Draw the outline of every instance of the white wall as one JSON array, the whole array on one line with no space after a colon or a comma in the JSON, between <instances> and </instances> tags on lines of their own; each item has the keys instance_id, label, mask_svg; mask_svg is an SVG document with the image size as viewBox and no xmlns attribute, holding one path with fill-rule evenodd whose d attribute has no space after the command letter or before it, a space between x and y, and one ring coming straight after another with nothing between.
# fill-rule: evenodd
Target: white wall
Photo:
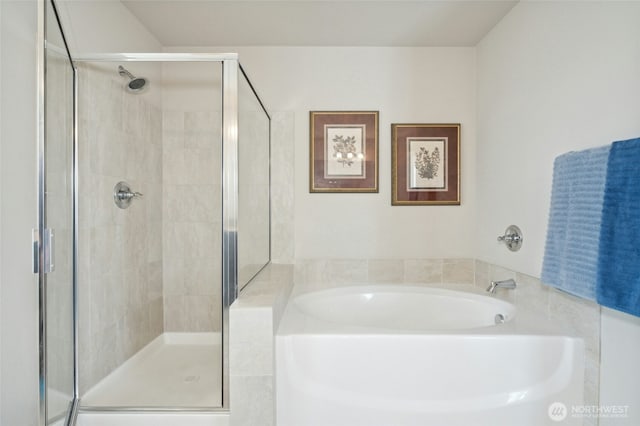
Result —
<instances>
[{"instance_id":1,"label":"white wall","mask_svg":"<svg viewBox=\"0 0 640 426\"><path fill-rule=\"evenodd\" d=\"M476 252L479 259L535 276L540 276L548 216L553 160L559 153L607 144L613 141L639 136L640 76L640 2L520 2L478 46L478 126ZM628 418L601 424L640 425L639 346L628 342L637 341L640 328L638 320L627 315L614 315L604 308L602 317L601 366L601 404L632 404ZM511 253L494 239L511 223L519 225L524 232L524 245L519 253ZM619 401L617 389L627 396Z\"/></svg>"},{"instance_id":2,"label":"white wall","mask_svg":"<svg viewBox=\"0 0 640 426\"><path fill-rule=\"evenodd\" d=\"M35 425L37 421L38 381L38 325L37 280L31 269L31 229L36 226L36 116L35 103L36 57L35 46L36 24L36 1L0 1L1 64L2 62L0 109L3 124L0 128L0 231L2 235L0 242L0 335L1 339L0 424L21 426Z\"/></svg>"},{"instance_id":3,"label":"white wall","mask_svg":"<svg viewBox=\"0 0 640 426\"><path fill-rule=\"evenodd\" d=\"M199 51L238 51L243 66L270 113L285 112L294 114L294 151L289 154L295 165L295 175L291 177L295 185L295 258L390 258L473 257L472 241L475 212L475 53L473 48L421 48L243 47L226 49L210 48ZM391 207L390 123L408 123L441 123L460 122L462 126L461 145L462 160L461 206ZM309 114L310 110L379 110L379 172L380 192L376 194L309 194Z\"/></svg>"},{"instance_id":4,"label":"white wall","mask_svg":"<svg viewBox=\"0 0 640 426\"><path fill-rule=\"evenodd\" d=\"M640 28L637 24L640 13L640 4L636 2L522 2L515 7L478 46L478 123L477 192L478 202L476 250L480 259L536 276L540 274L546 234L553 161L556 156L567 151L608 144L612 141L639 136L638 110L640 106L639 49ZM521 251L512 253L496 242L496 238L511 222L520 226L525 237Z\"/></svg>"},{"instance_id":5,"label":"white wall","mask_svg":"<svg viewBox=\"0 0 640 426\"><path fill-rule=\"evenodd\" d=\"M75 53L161 52L163 47L157 40L120 1L108 0L56 0L58 6L70 50Z\"/></svg>"},{"instance_id":6,"label":"white wall","mask_svg":"<svg viewBox=\"0 0 640 426\"><path fill-rule=\"evenodd\" d=\"M38 402L38 313L37 280L31 269L31 229L36 227L36 62L36 2L32 0L1 0L0 5L0 62L2 66L0 77L0 118L0 235L0 342L0 425L28 426L37 424ZM77 28L73 38L76 47L83 41L89 46L106 51L123 24L129 29L136 27L134 22L122 20L122 14L107 14L106 9L96 10L97 4L92 2L88 12L99 12L97 21L87 21L88 27ZM159 42L148 39L130 38L131 32L127 30L121 40L131 47L160 51ZM105 2L104 8L120 8L127 11L119 2ZM113 47L113 51L121 50L124 43ZM98 45L98 34L102 34L103 43ZM136 35L142 34L139 23ZM110 28L106 36L102 31Z\"/></svg>"},{"instance_id":7,"label":"white wall","mask_svg":"<svg viewBox=\"0 0 640 426\"><path fill-rule=\"evenodd\" d=\"M602 347L601 360L600 402L604 406L628 406L629 418L604 418L600 420L600 426L637 426L640 422L640 369L637 365L640 352L640 319L621 312L603 308L601 319Z\"/></svg>"}]
</instances>

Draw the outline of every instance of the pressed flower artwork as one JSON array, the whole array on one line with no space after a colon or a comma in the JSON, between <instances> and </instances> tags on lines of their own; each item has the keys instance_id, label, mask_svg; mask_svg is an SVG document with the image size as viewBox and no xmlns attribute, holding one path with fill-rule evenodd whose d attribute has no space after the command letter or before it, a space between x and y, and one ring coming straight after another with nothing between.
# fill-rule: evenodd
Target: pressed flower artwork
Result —
<instances>
[{"instance_id":1,"label":"pressed flower artwork","mask_svg":"<svg viewBox=\"0 0 640 426\"><path fill-rule=\"evenodd\" d=\"M328 111L311 111L310 116L310 192L378 192L378 111L350 111L346 112Z\"/></svg>"},{"instance_id":2,"label":"pressed flower artwork","mask_svg":"<svg viewBox=\"0 0 640 426\"><path fill-rule=\"evenodd\" d=\"M460 124L392 124L392 205L460 205Z\"/></svg>"}]
</instances>

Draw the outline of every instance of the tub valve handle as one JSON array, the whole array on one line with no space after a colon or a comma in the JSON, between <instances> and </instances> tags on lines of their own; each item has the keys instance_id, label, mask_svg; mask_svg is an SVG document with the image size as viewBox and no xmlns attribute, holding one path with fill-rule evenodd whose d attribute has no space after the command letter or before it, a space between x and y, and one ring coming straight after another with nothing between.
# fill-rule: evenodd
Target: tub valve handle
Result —
<instances>
[{"instance_id":1,"label":"tub valve handle","mask_svg":"<svg viewBox=\"0 0 640 426\"><path fill-rule=\"evenodd\" d=\"M507 246L509 250L513 251L517 251L521 248L523 241L522 231L518 227L514 225L510 225L505 231L504 235L498 236L497 241L500 242L504 242Z\"/></svg>"}]
</instances>

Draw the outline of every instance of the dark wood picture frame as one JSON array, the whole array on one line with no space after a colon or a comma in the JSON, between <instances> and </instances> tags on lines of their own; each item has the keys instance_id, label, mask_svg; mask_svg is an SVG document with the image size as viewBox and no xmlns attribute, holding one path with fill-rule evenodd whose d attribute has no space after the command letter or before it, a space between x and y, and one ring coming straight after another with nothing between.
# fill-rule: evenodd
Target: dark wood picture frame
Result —
<instances>
[{"instance_id":1,"label":"dark wood picture frame","mask_svg":"<svg viewBox=\"0 0 640 426\"><path fill-rule=\"evenodd\" d=\"M392 124L392 205L460 205L460 124Z\"/></svg>"},{"instance_id":2,"label":"dark wood picture frame","mask_svg":"<svg viewBox=\"0 0 640 426\"><path fill-rule=\"evenodd\" d=\"M379 111L310 111L310 193L378 193L378 135Z\"/></svg>"}]
</instances>

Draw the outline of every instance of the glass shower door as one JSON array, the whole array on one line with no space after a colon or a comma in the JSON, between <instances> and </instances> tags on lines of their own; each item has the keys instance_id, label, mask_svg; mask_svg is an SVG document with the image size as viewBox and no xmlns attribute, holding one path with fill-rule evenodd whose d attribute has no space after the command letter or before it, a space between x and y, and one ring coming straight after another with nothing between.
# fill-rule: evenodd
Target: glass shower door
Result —
<instances>
[{"instance_id":1,"label":"glass shower door","mask_svg":"<svg viewBox=\"0 0 640 426\"><path fill-rule=\"evenodd\" d=\"M44 53L41 79L44 83L41 95L41 119L44 124L40 131L40 214L38 270L40 278L41 414L40 423L48 425L67 425L73 422L73 410L76 397L75 372L75 284L75 220L74 189L75 185L74 166L74 97L75 73L58 19L54 4L47 1L44 6Z\"/></svg>"},{"instance_id":2,"label":"glass shower door","mask_svg":"<svg viewBox=\"0 0 640 426\"><path fill-rule=\"evenodd\" d=\"M271 248L270 173L270 117L246 75L240 66L238 85L238 232L237 260L238 264L238 289L241 289L249 283L271 259Z\"/></svg>"}]
</instances>

